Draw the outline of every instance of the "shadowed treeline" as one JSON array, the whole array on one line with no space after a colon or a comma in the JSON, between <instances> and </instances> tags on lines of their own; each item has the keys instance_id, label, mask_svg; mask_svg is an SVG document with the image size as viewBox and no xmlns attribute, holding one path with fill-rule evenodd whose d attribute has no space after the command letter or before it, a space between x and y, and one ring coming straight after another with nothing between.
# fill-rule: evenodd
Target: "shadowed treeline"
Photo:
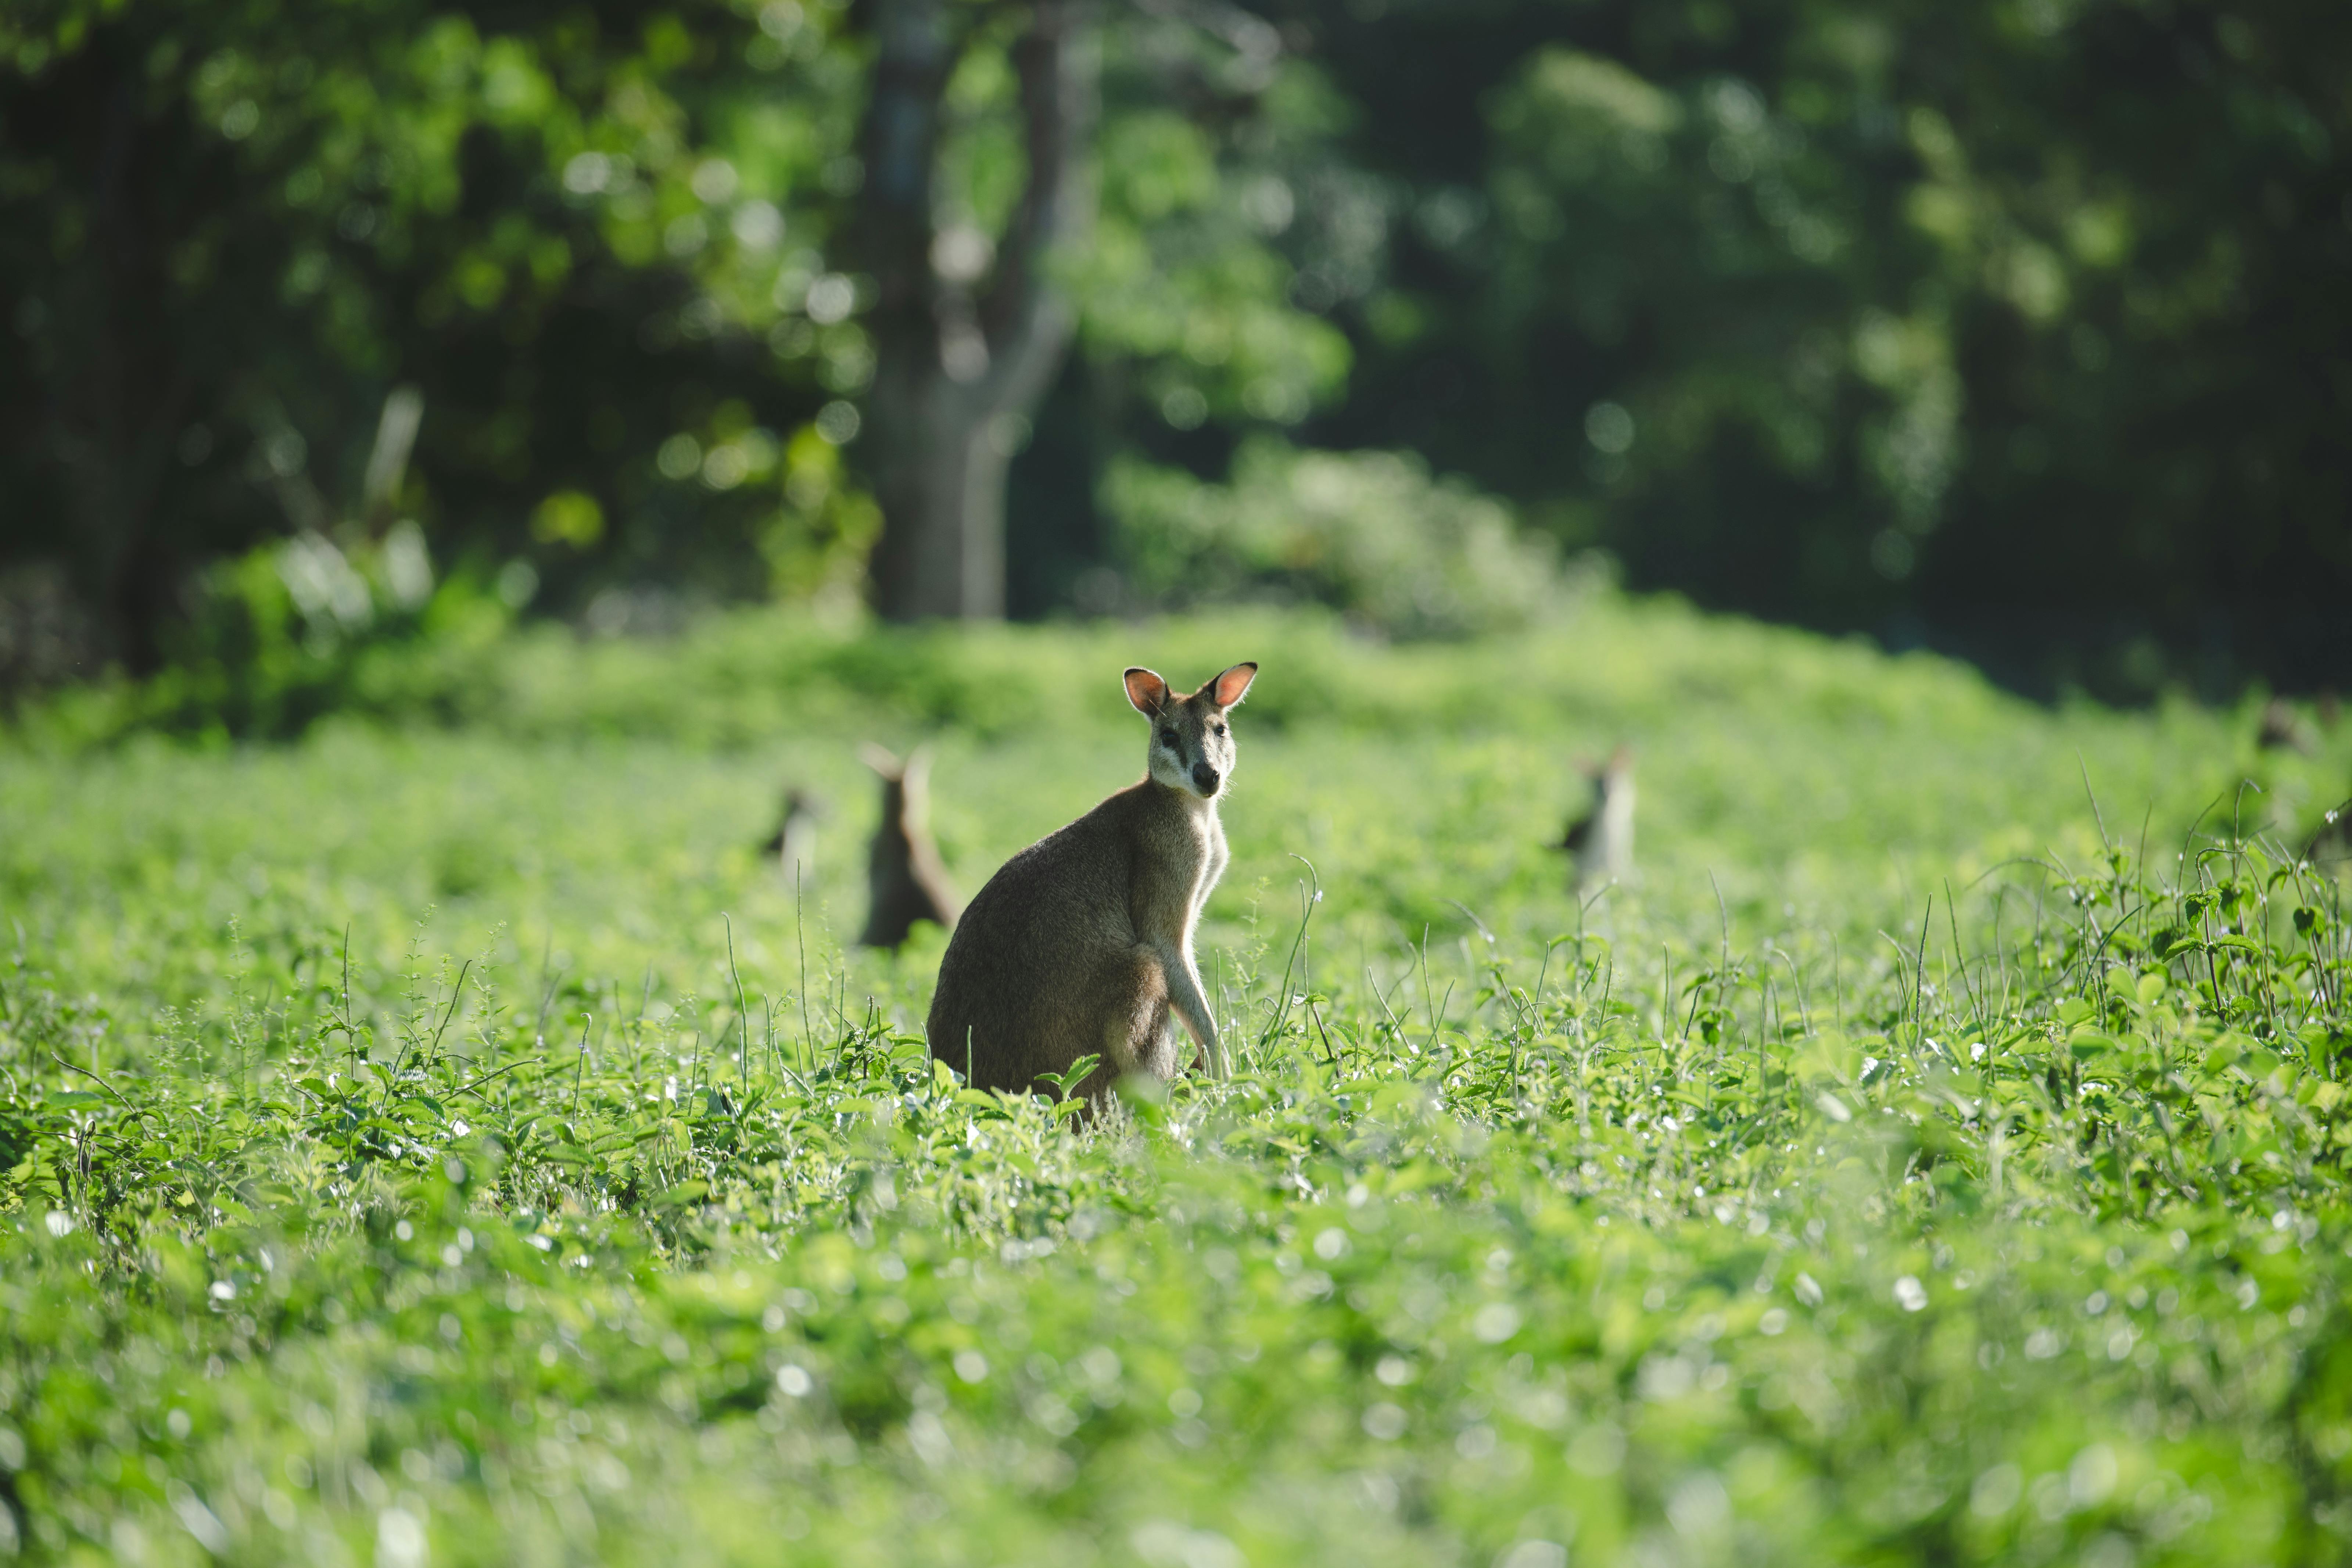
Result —
<instances>
[{"instance_id":1,"label":"shadowed treeline","mask_svg":"<svg viewBox=\"0 0 2352 1568\"><path fill-rule=\"evenodd\" d=\"M0 682L15 688L121 665L260 660L383 627L349 583L388 577L394 525L414 521L436 586L470 584L469 605L558 613L602 633L667 628L697 604L772 597L842 610L869 595L868 558L959 563L943 605L1103 615L1231 598L1323 601L1390 635L1437 637L1548 612L1542 554L1611 553L1630 583L1759 615L1959 651L2017 687L2118 697L2336 684L2346 665L2347 328L2347 13L2326 4L1632 0L962 6L941 0L479 6L408 0L312 7L253 0L30 0L0 16ZM891 161L868 68L887 28L924 42L892 69L925 156ZM411 461L387 468L373 457L407 388L422 400ZM924 397L980 412L926 435Z\"/></svg>"}]
</instances>

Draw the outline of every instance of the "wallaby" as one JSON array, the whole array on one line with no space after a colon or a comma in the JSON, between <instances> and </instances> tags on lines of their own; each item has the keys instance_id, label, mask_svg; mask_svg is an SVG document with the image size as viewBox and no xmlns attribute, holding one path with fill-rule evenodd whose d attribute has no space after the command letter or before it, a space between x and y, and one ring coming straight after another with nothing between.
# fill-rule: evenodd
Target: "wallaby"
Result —
<instances>
[{"instance_id":1,"label":"wallaby","mask_svg":"<svg viewBox=\"0 0 2352 1568\"><path fill-rule=\"evenodd\" d=\"M1606 882L1630 880L1633 874L1633 820L1635 795L1631 750L1621 744L1604 767L1582 766L1592 785L1592 799L1588 810L1569 824L1560 841L1549 847L1569 852L1573 857L1569 886L1573 893Z\"/></svg>"},{"instance_id":2,"label":"wallaby","mask_svg":"<svg viewBox=\"0 0 2352 1568\"><path fill-rule=\"evenodd\" d=\"M779 826L761 847L761 853L774 861L788 882L801 882L813 876L815 868L815 837L817 821L824 814L822 804L807 791L789 786L784 793Z\"/></svg>"},{"instance_id":3,"label":"wallaby","mask_svg":"<svg viewBox=\"0 0 2352 1568\"><path fill-rule=\"evenodd\" d=\"M2307 755L2315 752L2316 743L2309 727L2291 703L2281 698L2273 698L2264 704L2258 721L2256 745L2259 751L2290 750Z\"/></svg>"},{"instance_id":4,"label":"wallaby","mask_svg":"<svg viewBox=\"0 0 2352 1568\"><path fill-rule=\"evenodd\" d=\"M983 1089L1037 1091L1040 1074L1064 1074L1081 1058L1098 1055L1101 1063L1079 1089L1097 1107L1106 1102L1118 1079L1133 1073L1171 1079L1179 1067L1174 1023L1181 1019L1215 1077L1228 1077L1227 1058L1192 956L1192 938L1201 910L1229 860L1217 807L1236 760L1227 715L1247 691L1258 666L1245 662L1228 668L1189 696L1174 694L1158 673L1134 667L1123 674L1128 700L1150 721L1147 776L1010 859L975 897L943 956L927 1029L932 1054Z\"/></svg>"},{"instance_id":5,"label":"wallaby","mask_svg":"<svg viewBox=\"0 0 2352 1568\"><path fill-rule=\"evenodd\" d=\"M2318 824L2305 840L2300 858L2334 876L2341 877L2352 868L2352 799L2348 799L2323 813Z\"/></svg>"},{"instance_id":6,"label":"wallaby","mask_svg":"<svg viewBox=\"0 0 2352 1568\"><path fill-rule=\"evenodd\" d=\"M860 754L882 781L882 813L869 847L869 918L859 942L863 946L895 949L904 943L916 921L930 920L951 931L957 922L959 900L929 831L929 748L918 746L903 763L885 749L868 744Z\"/></svg>"}]
</instances>

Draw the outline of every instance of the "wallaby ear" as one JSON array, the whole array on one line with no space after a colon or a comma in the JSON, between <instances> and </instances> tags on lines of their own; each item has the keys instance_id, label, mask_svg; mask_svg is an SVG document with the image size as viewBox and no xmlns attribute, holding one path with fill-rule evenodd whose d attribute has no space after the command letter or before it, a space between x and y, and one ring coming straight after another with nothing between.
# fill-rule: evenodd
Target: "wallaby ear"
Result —
<instances>
[{"instance_id":1,"label":"wallaby ear","mask_svg":"<svg viewBox=\"0 0 2352 1568\"><path fill-rule=\"evenodd\" d=\"M1165 680L1154 671L1139 667L1131 667L1125 670L1123 678L1128 697L1132 706L1148 717L1156 717L1163 710L1170 700L1170 689Z\"/></svg>"},{"instance_id":2,"label":"wallaby ear","mask_svg":"<svg viewBox=\"0 0 2352 1568\"><path fill-rule=\"evenodd\" d=\"M1257 664L1254 661L1238 664L1226 669L1202 689L1216 707L1223 709L1237 705L1243 699L1254 679L1258 668Z\"/></svg>"},{"instance_id":3,"label":"wallaby ear","mask_svg":"<svg viewBox=\"0 0 2352 1568\"><path fill-rule=\"evenodd\" d=\"M903 778L904 767L897 756L882 746L869 742L861 745L859 752L860 758L866 765L885 781L896 782Z\"/></svg>"}]
</instances>

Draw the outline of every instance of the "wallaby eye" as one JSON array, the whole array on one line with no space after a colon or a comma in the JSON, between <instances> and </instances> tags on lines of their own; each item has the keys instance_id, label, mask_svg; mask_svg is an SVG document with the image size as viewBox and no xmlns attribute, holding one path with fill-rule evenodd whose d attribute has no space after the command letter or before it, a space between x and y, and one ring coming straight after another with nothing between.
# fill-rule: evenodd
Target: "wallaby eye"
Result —
<instances>
[{"instance_id":1,"label":"wallaby eye","mask_svg":"<svg viewBox=\"0 0 2352 1568\"><path fill-rule=\"evenodd\" d=\"M1213 732L1221 737L1226 733L1226 728L1222 722L1213 726Z\"/></svg>"},{"instance_id":2,"label":"wallaby eye","mask_svg":"<svg viewBox=\"0 0 2352 1568\"><path fill-rule=\"evenodd\" d=\"M1176 746L1177 739L1174 731L1171 730L1162 730L1158 733L1160 743L1172 749Z\"/></svg>"}]
</instances>

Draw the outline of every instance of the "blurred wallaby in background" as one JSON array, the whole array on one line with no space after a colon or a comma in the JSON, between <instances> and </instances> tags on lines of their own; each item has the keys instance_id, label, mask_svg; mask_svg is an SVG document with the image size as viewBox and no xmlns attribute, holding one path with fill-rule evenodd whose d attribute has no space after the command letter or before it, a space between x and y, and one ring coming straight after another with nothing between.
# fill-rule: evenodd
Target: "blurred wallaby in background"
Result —
<instances>
[{"instance_id":1,"label":"blurred wallaby in background","mask_svg":"<svg viewBox=\"0 0 2352 1568\"><path fill-rule=\"evenodd\" d=\"M1630 881L1634 874L1633 845L1635 794L1633 758L1629 748L1620 745L1604 766L1579 765L1592 785L1590 806L1570 821L1560 840L1549 847L1570 854L1570 890L1580 891L1607 883Z\"/></svg>"},{"instance_id":2,"label":"blurred wallaby in background","mask_svg":"<svg viewBox=\"0 0 2352 1568\"><path fill-rule=\"evenodd\" d=\"M928 785L929 748L918 746L903 763L883 747L868 744L860 754L882 781L882 811L869 849L870 915L859 942L867 947L895 948L904 943L915 921L928 920L951 930L956 924L961 903L929 834Z\"/></svg>"},{"instance_id":3,"label":"blurred wallaby in background","mask_svg":"<svg viewBox=\"0 0 2352 1568\"><path fill-rule=\"evenodd\" d=\"M943 957L927 1030L933 1055L984 1089L1035 1090L1040 1074L1066 1074L1081 1057L1101 1058L1079 1090L1099 1107L1122 1076L1147 1073L1165 1082L1179 1070L1174 1022L1181 1020L1217 1078L1228 1076L1226 1058L1192 951L1199 913L1229 859L1216 805L1234 770L1235 752L1226 717L1252 684L1255 664L1233 666L1189 696L1178 695L1152 670L1129 668L1123 676L1129 702L1150 721L1146 777L1008 860L976 896Z\"/></svg>"},{"instance_id":4,"label":"blurred wallaby in background","mask_svg":"<svg viewBox=\"0 0 2352 1568\"><path fill-rule=\"evenodd\" d=\"M2300 857L2323 871L2339 878L2352 871L2352 799L2347 799L2322 813L2315 826L2305 837Z\"/></svg>"},{"instance_id":5,"label":"blurred wallaby in background","mask_svg":"<svg viewBox=\"0 0 2352 1568\"><path fill-rule=\"evenodd\" d=\"M772 858L788 882L797 885L814 879L816 825L824 813L821 800L805 790L788 786L784 793L778 827L761 847L761 854Z\"/></svg>"},{"instance_id":6,"label":"blurred wallaby in background","mask_svg":"<svg viewBox=\"0 0 2352 1568\"><path fill-rule=\"evenodd\" d=\"M2260 715L2257 735L2257 750L2290 750L2307 756L2317 750L2316 739L2309 724L2293 705L2284 699L2273 698L2265 704Z\"/></svg>"}]
</instances>

